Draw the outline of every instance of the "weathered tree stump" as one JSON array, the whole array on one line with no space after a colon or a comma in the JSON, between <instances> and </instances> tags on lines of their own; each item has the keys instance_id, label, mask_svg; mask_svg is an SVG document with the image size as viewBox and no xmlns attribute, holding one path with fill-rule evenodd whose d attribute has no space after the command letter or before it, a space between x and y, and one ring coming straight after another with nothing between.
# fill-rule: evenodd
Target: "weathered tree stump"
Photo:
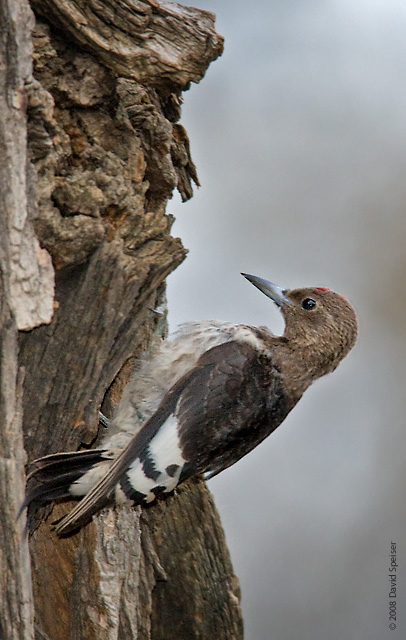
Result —
<instances>
[{"instance_id":1,"label":"weathered tree stump","mask_svg":"<svg viewBox=\"0 0 406 640\"><path fill-rule=\"evenodd\" d=\"M33 76L30 69L31 14L25 1L0 3L1 53L7 65L2 79L0 146L1 247L0 347L1 379L0 486L5 517L0 518L2 573L1 636L11 640L33 637L27 547L22 536L22 521L14 522L23 491L22 422L28 458L91 445L98 438L98 408L111 414L138 356L165 334L165 278L187 254L180 241L170 236L171 219L164 211L175 187L184 201L192 196L192 183L199 184L186 132L179 123L182 90L202 78L210 62L222 53L222 38L214 31L214 16L207 12L159 0L31 0L37 19L33 35ZM204 482L193 480L150 509L106 509L79 533L63 540L55 537L50 522L64 514L70 504L57 504L32 535L30 542L37 636L60 640L242 638L238 581L234 576L218 515Z\"/></svg>"}]
</instances>

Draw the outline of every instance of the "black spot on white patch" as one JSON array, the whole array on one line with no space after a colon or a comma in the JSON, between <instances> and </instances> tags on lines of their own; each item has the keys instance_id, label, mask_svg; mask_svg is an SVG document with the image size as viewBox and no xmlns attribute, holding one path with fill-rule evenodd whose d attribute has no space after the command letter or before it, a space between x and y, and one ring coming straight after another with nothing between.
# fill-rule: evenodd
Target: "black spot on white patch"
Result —
<instances>
[{"instance_id":1,"label":"black spot on white patch","mask_svg":"<svg viewBox=\"0 0 406 640\"><path fill-rule=\"evenodd\" d=\"M168 476L173 477L175 476L176 472L179 468L179 465L177 464L170 464L172 465L168 465L165 470Z\"/></svg>"},{"instance_id":2,"label":"black spot on white patch","mask_svg":"<svg viewBox=\"0 0 406 640\"><path fill-rule=\"evenodd\" d=\"M159 485L151 489L151 493L155 494L155 496L158 496L165 492L166 488L165 486Z\"/></svg>"}]
</instances>

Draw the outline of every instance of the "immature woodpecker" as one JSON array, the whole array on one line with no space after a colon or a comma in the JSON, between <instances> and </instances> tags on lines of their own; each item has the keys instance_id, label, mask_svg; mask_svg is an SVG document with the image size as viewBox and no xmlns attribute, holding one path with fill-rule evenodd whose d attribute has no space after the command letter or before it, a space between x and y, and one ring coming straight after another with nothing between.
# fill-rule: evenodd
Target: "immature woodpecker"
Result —
<instances>
[{"instance_id":1,"label":"immature woodpecker","mask_svg":"<svg viewBox=\"0 0 406 640\"><path fill-rule=\"evenodd\" d=\"M41 504L66 496L83 497L76 507L57 524L56 531L61 536L83 525L106 504L131 500L136 505L152 502L158 495L172 492L178 484L199 473L210 478L235 463L260 443L279 426L313 381L334 370L355 344L357 333L356 313L343 296L321 287L287 290L259 277L242 274L280 308L285 321L284 336L274 336L268 328L221 322L194 322L183 325L173 337L163 342L150 359L145 359L125 389L121 402L99 449L49 455L34 461L30 478L36 481L35 486L28 494L24 505Z\"/></svg>"}]
</instances>

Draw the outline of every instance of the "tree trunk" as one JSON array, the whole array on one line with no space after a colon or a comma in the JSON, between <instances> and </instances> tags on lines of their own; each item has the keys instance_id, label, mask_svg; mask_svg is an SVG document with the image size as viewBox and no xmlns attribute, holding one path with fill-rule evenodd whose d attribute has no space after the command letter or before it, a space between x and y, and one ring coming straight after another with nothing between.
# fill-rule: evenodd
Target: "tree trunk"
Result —
<instances>
[{"instance_id":1,"label":"tree trunk","mask_svg":"<svg viewBox=\"0 0 406 640\"><path fill-rule=\"evenodd\" d=\"M33 23L32 13L25 0L1 0L0 5L0 577L0 637L9 640L33 639L33 611L28 543L24 536L24 521L16 518L24 495L24 471L25 455L23 447L21 393L23 370L18 366L17 329L30 329L41 322L50 320L52 307L52 267L48 254L40 248L29 219L29 197L26 177L27 157L25 97L25 85L31 74L31 49L30 28Z\"/></svg>"},{"instance_id":2,"label":"tree trunk","mask_svg":"<svg viewBox=\"0 0 406 640\"><path fill-rule=\"evenodd\" d=\"M9 23L18 56L9 54L10 40L2 41L2 52L7 63L1 106L0 144L2 153L0 194L5 214L0 218L3 295L0 302L2 387L0 402L2 421L0 472L0 491L7 491L7 515L0 524L1 543L9 563L2 562L2 638L32 638L27 547L15 518L22 495L21 397L23 406L25 448L30 458L93 444L98 436L98 408L110 415L140 353L165 335L165 278L186 256L180 240L170 237L171 219L164 213L167 201L177 187L184 201L192 196L192 182L198 183L185 130L178 123L182 90L202 78L209 64L222 52L222 38L215 33L213 14L161 0L32 0L37 19L34 33L34 74L30 79L29 46L30 13L25 3L0 0L2 25ZM204 482L195 479L150 509L106 509L79 533L63 540L56 537L50 524L72 505L61 504L36 516L39 526L30 539L37 636L54 640L242 638L242 627L237 579L234 575L218 516ZM23 83L28 107L28 142L31 164L26 172L26 128ZM17 357L16 328L21 330ZM50 256L55 270L55 297ZM12 21L18 17L20 38Z\"/></svg>"}]
</instances>

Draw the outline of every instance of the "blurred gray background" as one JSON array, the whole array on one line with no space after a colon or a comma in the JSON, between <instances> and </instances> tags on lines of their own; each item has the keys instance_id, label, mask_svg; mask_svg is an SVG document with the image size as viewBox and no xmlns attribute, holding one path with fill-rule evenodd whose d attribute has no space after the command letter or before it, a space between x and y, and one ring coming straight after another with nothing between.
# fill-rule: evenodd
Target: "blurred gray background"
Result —
<instances>
[{"instance_id":1,"label":"blurred gray background","mask_svg":"<svg viewBox=\"0 0 406 640\"><path fill-rule=\"evenodd\" d=\"M224 525L236 573L240 578L247 640L321 640L406 638L406 522L404 498L405 417L406 135L406 4L399 0L254 0L196 0L195 5L217 13L217 29L226 39L224 55L209 68L206 79L186 93L182 121L188 132L202 187L187 205L174 199L167 210L177 216L174 231L191 251L186 261L168 280L170 327L187 320L209 318L270 326L276 333L284 330L281 318L271 302L239 275L240 270L256 274L290 288L311 285L327 286L346 295L357 309L361 334L356 348L334 373L314 385L285 422L263 445L210 483ZM389 630L389 543L397 542L398 559L397 630Z\"/></svg>"}]
</instances>

